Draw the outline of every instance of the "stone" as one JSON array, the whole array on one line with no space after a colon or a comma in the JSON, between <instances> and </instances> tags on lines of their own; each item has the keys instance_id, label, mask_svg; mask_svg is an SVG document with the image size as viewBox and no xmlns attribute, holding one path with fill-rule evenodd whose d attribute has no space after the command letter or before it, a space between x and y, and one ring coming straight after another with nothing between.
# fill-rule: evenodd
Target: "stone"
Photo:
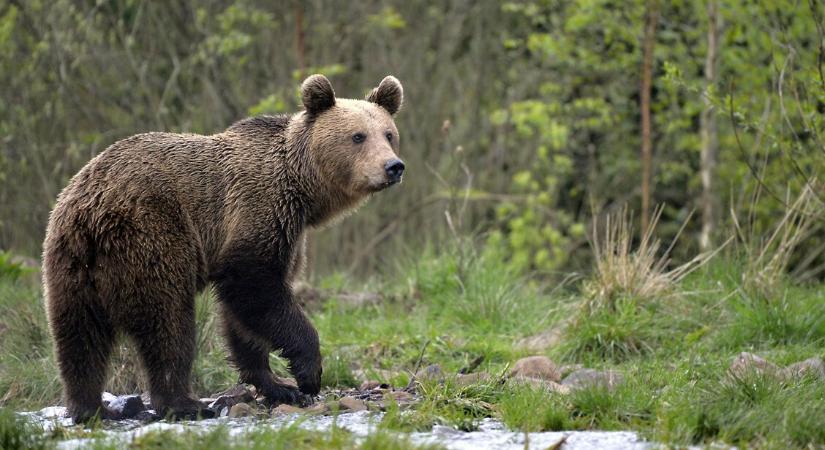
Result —
<instances>
[{"instance_id":1,"label":"stone","mask_svg":"<svg viewBox=\"0 0 825 450\"><path fill-rule=\"evenodd\" d=\"M825 380L825 363L820 357L814 357L790 365L781 370L782 377L786 379L801 378L807 376L815 377L821 380Z\"/></svg>"},{"instance_id":2,"label":"stone","mask_svg":"<svg viewBox=\"0 0 825 450\"><path fill-rule=\"evenodd\" d=\"M330 410L330 406L325 403L317 403L313 405L304 409L304 413L305 412L309 414L319 415L328 413Z\"/></svg>"},{"instance_id":3,"label":"stone","mask_svg":"<svg viewBox=\"0 0 825 450\"><path fill-rule=\"evenodd\" d=\"M130 419L134 418L147 409L140 395L122 396L116 396L108 392L103 392L101 399L103 405L113 412L119 415L123 419Z\"/></svg>"},{"instance_id":4,"label":"stone","mask_svg":"<svg viewBox=\"0 0 825 450\"><path fill-rule=\"evenodd\" d=\"M342 397L339 401L339 407L342 409L352 411L362 411L367 409L366 405L363 401L356 398L349 396L345 396L347 397Z\"/></svg>"},{"instance_id":5,"label":"stone","mask_svg":"<svg viewBox=\"0 0 825 450\"><path fill-rule=\"evenodd\" d=\"M121 396L110 402L109 401L108 407L126 419L136 418L139 414L147 409L140 396L136 395L130 396Z\"/></svg>"},{"instance_id":6,"label":"stone","mask_svg":"<svg viewBox=\"0 0 825 450\"><path fill-rule=\"evenodd\" d=\"M624 377L620 372L612 370L601 371L593 369L580 369L573 372L564 379L561 384L572 390L588 387L604 387L611 391L624 381Z\"/></svg>"},{"instance_id":7,"label":"stone","mask_svg":"<svg viewBox=\"0 0 825 450\"><path fill-rule=\"evenodd\" d=\"M444 380L444 374L439 364L433 364L421 369L415 374L415 378L419 380Z\"/></svg>"},{"instance_id":8,"label":"stone","mask_svg":"<svg viewBox=\"0 0 825 450\"><path fill-rule=\"evenodd\" d=\"M570 387L550 380L520 376L519 376L509 378L508 383L512 385L531 386L538 389L543 389L547 391L562 394L568 394L570 391Z\"/></svg>"},{"instance_id":9,"label":"stone","mask_svg":"<svg viewBox=\"0 0 825 450\"><path fill-rule=\"evenodd\" d=\"M237 403L229 409L228 417L233 418L237 418L254 416L256 413L256 409L246 403Z\"/></svg>"},{"instance_id":10,"label":"stone","mask_svg":"<svg viewBox=\"0 0 825 450\"><path fill-rule=\"evenodd\" d=\"M569 364L563 365L559 368L560 375L562 379L566 378L567 376L576 371L584 368L583 364Z\"/></svg>"},{"instance_id":11,"label":"stone","mask_svg":"<svg viewBox=\"0 0 825 450\"><path fill-rule=\"evenodd\" d=\"M493 378L491 375L485 372L476 372L478 373L464 374L460 374L456 376L455 381L456 384L463 387L478 384L485 384L490 383Z\"/></svg>"},{"instance_id":12,"label":"stone","mask_svg":"<svg viewBox=\"0 0 825 450\"><path fill-rule=\"evenodd\" d=\"M359 391L369 391L379 389L387 389L390 387L389 384L378 381L366 381L362 383L359 387Z\"/></svg>"},{"instance_id":13,"label":"stone","mask_svg":"<svg viewBox=\"0 0 825 450\"><path fill-rule=\"evenodd\" d=\"M237 404L251 402L255 400L255 393L245 386L241 384L242 385L237 385L221 393L215 395L215 400L208 404L208 408L219 413L224 408L230 408Z\"/></svg>"},{"instance_id":14,"label":"stone","mask_svg":"<svg viewBox=\"0 0 825 450\"><path fill-rule=\"evenodd\" d=\"M534 378L552 381L557 383L561 381L561 377L555 363L546 356L533 356L520 359L516 362L510 372L510 377L521 377Z\"/></svg>"},{"instance_id":15,"label":"stone","mask_svg":"<svg viewBox=\"0 0 825 450\"><path fill-rule=\"evenodd\" d=\"M755 373L761 375L780 377L781 373L778 366L754 354L747 352L742 352L734 359L729 369L729 374L740 379L750 373Z\"/></svg>"},{"instance_id":16,"label":"stone","mask_svg":"<svg viewBox=\"0 0 825 450\"><path fill-rule=\"evenodd\" d=\"M298 407L292 405L286 404L281 404L274 408L273 407L272 413L281 415L290 414L302 413L304 410Z\"/></svg>"},{"instance_id":17,"label":"stone","mask_svg":"<svg viewBox=\"0 0 825 450\"><path fill-rule=\"evenodd\" d=\"M405 391L391 391L385 393L383 397L384 401L385 400L391 399L397 402L407 402L412 400L413 396L409 393Z\"/></svg>"}]
</instances>

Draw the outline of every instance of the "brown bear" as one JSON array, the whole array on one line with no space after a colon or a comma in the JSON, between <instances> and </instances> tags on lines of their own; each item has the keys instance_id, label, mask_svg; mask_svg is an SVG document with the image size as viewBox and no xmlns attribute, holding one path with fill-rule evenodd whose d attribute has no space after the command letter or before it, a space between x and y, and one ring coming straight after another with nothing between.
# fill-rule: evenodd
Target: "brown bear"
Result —
<instances>
[{"instance_id":1,"label":"brown bear","mask_svg":"<svg viewBox=\"0 0 825 450\"><path fill-rule=\"evenodd\" d=\"M227 345L241 382L250 383L271 402L298 403L319 392L322 368L318 334L291 295L291 280L300 269L304 232L356 207L371 194L401 181L404 165L397 155L400 138L392 117L402 107L403 89L397 79L389 75L363 100L337 99L328 78L313 74L300 87L305 110L292 115L254 117L237 122L222 133L209 136L168 133L143 133L117 142L89 162L64 188L51 214L44 244L43 267L46 306L69 417L80 422L94 416L117 418L116 413L103 407L101 397L109 357L118 334L125 334L135 343L148 379L152 405L161 414L190 416L209 413L191 392L190 373L195 353L195 295L211 284L217 294ZM299 388L277 382L269 367L268 354L277 348L288 361Z\"/></svg>"}]
</instances>

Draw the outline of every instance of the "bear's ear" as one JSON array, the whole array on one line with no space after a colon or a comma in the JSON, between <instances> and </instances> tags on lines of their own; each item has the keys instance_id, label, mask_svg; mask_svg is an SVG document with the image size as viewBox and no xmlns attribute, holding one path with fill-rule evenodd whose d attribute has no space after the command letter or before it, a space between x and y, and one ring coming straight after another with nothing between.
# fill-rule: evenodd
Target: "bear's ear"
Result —
<instances>
[{"instance_id":1,"label":"bear's ear","mask_svg":"<svg viewBox=\"0 0 825 450\"><path fill-rule=\"evenodd\" d=\"M317 114L330 108L336 104L334 91L330 82L325 76L318 74L314 74L305 79L301 87L302 101L307 112L311 114Z\"/></svg>"},{"instance_id":2,"label":"bear's ear","mask_svg":"<svg viewBox=\"0 0 825 450\"><path fill-rule=\"evenodd\" d=\"M403 89L399 80L392 76L387 76L380 82L379 86L373 89L367 97L367 101L375 103L387 110L391 115L395 115L401 108L403 101Z\"/></svg>"}]
</instances>

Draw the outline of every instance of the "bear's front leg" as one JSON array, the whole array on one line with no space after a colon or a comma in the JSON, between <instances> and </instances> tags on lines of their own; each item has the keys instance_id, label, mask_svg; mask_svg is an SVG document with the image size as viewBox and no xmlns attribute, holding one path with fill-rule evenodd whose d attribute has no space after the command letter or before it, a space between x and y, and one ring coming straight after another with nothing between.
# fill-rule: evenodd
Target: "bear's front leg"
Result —
<instances>
[{"instance_id":1,"label":"bear's front leg","mask_svg":"<svg viewBox=\"0 0 825 450\"><path fill-rule=\"evenodd\" d=\"M254 277L248 272L241 276L227 276L216 283L219 298L224 310L228 344L243 381L253 384L272 402L300 403L301 393L311 396L319 394L322 368L318 334L301 309L294 301L290 290L283 277L259 273L260 277ZM296 379L299 389L276 382L269 367L268 352L275 349L282 350L282 355L289 360L291 370Z\"/></svg>"},{"instance_id":2,"label":"bear's front leg","mask_svg":"<svg viewBox=\"0 0 825 450\"><path fill-rule=\"evenodd\" d=\"M224 321L225 334L231 355L231 360L239 372L239 382L254 385L259 392L272 404L288 403L304 406L312 402L311 397L293 386L279 382L271 370L269 363L270 344L253 335L235 320L225 316Z\"/></svg>"}]
</instances>

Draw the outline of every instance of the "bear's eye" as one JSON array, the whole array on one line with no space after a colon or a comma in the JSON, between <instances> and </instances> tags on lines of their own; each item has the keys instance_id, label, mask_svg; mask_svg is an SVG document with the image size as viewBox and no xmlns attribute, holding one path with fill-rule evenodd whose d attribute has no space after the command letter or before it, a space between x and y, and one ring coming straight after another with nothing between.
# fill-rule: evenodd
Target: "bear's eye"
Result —
<instances>
[{"instance_id":1,"label":"bear's eye","mask_svg":"<svg viewBox=\"0 0 825 450\"><path fill-rule=\"evenodd\" d=\"M352 136L352 139L355 144L362 143L366 140L366 135L362 133L357 133Z\"/></svg>"},{"instance_id":2,"label":"bear's eye","mask_svg":"<svg viewBox=\"0 0 825 450\"><path fill-rule=\"evenodd\" d=\"M391 132L387 132L386 135L385 135L388 141L391 142L393 141L393 134Z\"/></svg>"}]
</instances>

